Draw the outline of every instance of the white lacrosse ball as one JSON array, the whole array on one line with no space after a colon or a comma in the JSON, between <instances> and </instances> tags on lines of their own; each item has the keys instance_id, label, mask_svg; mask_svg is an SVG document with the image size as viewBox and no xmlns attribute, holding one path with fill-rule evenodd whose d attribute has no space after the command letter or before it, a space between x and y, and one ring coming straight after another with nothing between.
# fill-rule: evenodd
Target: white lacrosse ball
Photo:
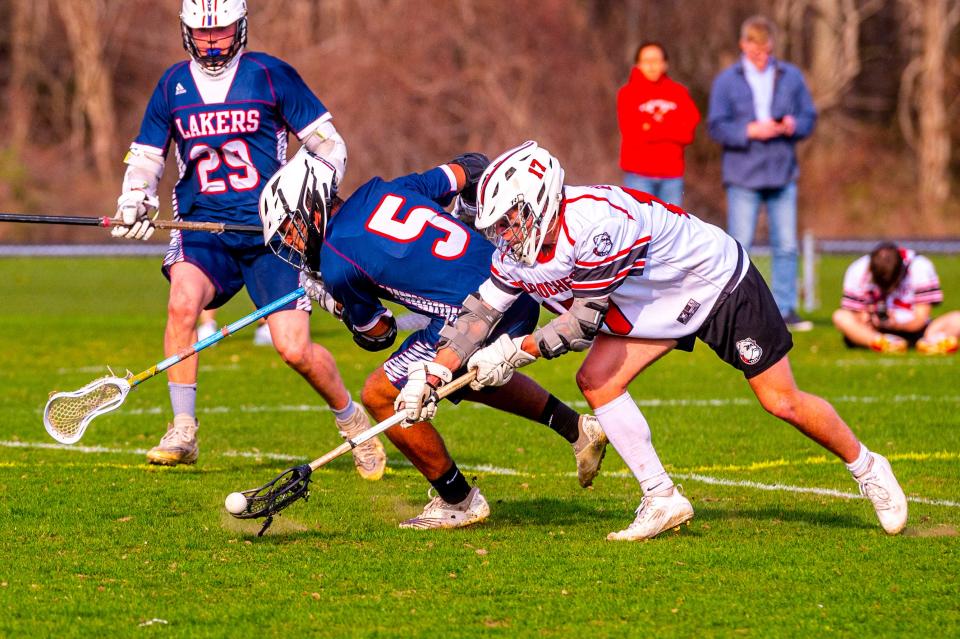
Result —
<instances>
[{"instance_id":1,"label":"white lacrosse ball","mask_svg":"<svg viewBox=\"0 0 960 639\"><path fill-rule=\"evenodd\" d=\"M247 498L242 493L236 492L232 492L226 498L224 504L227 511L232 514L236 515L245 511L247 507Z\"/></svg>"}]
</instances>

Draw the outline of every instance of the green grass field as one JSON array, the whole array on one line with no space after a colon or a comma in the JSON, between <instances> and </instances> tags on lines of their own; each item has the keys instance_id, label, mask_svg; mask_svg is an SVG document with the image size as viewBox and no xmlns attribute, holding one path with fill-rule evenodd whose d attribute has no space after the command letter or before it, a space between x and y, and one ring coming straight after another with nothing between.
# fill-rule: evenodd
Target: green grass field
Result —
<instances>
[{"instance_id":1,"label":"green grass field","mask_svg":"<svg viewBox=\"0 0 960 639\"><path fill-rule=\"evenodd\" d=\"M222 508L226 493L259 485L289 466L318 456L339 444L330 412L270 349L252 347L250 328L202 354L199 396L201 456L197 466L168 469L147 467L142 453L157 442L169 417L165 377L148 380L117 411L95 420L77 447L54 447L40 420L48 391L77 389L107 370L137 372L161 360L166 291L156 258L0 260L0 636L268 636L365 637L370 636L635 637L746 636L957 636L960 631L960 399L957 357L885 356L844 349L828 322L847 258L829 257L819 264L824 309L815 315L817 330L796 336L792 362L801 387L829 398L869 447L889 457L912 503L910 523L902 536L885 537L871 510L842 464L758 407L743 379L701 343L693 354L673 353L646 372L630 389L650 420L659 454L697 508L692 526L647 543L610 543L604 535L630 523L640 490L612 448L593 490L578 488L569 446L546 428L471 405L441 407L437 423L455 457L483 489L493 508L488 523L458 531L401 531L395 526L425 504L427 484L388 444L392 468L381 483L359 480L347 455L315 473L311 500L289 507L262 539L255 523L235 521ZM332 317L313 318L314 338L331 349L354 396L381 357L359 350ZM573 378L580 355L526 369L555 395L584 407ZM951 308L960 308L960 258L935 257ZM220 322L237 319L252 308L243 294L224 309Z\"/></svg>"}]
</instances>

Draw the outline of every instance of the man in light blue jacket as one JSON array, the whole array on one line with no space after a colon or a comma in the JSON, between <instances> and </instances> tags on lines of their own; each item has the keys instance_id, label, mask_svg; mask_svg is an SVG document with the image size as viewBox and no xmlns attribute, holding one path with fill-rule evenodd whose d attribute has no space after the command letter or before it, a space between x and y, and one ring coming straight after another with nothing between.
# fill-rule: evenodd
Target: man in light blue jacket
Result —
<instances>
[{"instance_id":1,"label":"man in light blue jacket","mask_svg":"<svg viewBox=\"0 0 960 639\"><path fill-rule=\"evenodd\" d=\"M776 26L764 16L753 16L742 23L740 37L741 58L715 78L710 95L708 119L708 133L723 146L722 170L728 205L728 233L750 251L761 204L766 205L772 254L772 292L782 316L790 329L796 331L811 330L812 323L801 319L797 313L797 195L796 182L799 172L795 150L796 143L812 134L817 116L811 95L798 67L772 57Z\"/></svg>"}]
</instances>

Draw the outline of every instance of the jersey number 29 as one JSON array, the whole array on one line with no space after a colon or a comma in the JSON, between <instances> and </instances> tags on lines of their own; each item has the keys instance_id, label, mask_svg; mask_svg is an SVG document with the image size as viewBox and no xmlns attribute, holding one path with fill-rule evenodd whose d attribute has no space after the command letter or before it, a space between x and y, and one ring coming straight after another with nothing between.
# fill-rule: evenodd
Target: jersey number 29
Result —
<instances>
[{"instance_id":1,"label":"jersey number 29","mask_svg":"<svg viewBox=\"0 0 960 639\"><path fill-rule=\"evenodd\" d=\"M197 174L200 184L201 192L207 194L218 194L227 192L227 186L225 181L219 178L211 179L210 175L219 169L222 160L229 167L240 171L228 173L227 179L234 191L245 191L253 189L259 184L260 176L253 164L248 146L243 140L236 139L225 142L219 150L203 144L197 144L190 149L190 159L193 160L203 156L197 163Z\"/></svg>"},{"instance_id":2,"label":"jersey number 29","mask_svg":"<svg viewBox=\"0 0 960 639\"><path fill-rule=\"evenodd\" d=\"M421 206L411 208L403 221L396 218L405 200L400 196L389 194L384 197L367 222L366 226L372 232L395 241L406 243L415 241L422 236L427 226L431 226L445 234L432 244L432 254L440 259L451 260L459 258L466 252L470 239L468 232L455 221L438 213L430 208Z\"/></svg>"}]
</instances>

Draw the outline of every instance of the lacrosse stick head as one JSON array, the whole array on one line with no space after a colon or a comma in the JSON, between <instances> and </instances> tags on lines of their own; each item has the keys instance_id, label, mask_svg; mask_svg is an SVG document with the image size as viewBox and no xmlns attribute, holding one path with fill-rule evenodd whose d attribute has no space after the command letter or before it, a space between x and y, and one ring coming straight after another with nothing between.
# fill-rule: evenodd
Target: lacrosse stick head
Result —
<instances>
[{"instance_id":1,"label":"lacrosse stick head","mask_svg":"<svg viewBox=\"0 0 960 639\"><path fill-rule=\"evenodd\" d=\"M131 388L130 383L124 378L109 376L95 380L78 390L70 392L56 392L51 395L44 409L43 420L47 432L57 441L64 444L73 444L81 438L90 422L96 417L116 409L122 404Z\"/></svg>"},{"instance_id":2,"label":"lacrosse stick head","mask_svg":"<svg viewBox=\"0 0 960 639\"><path fill-rule=\"evenodd\" d=\"M288 469L263 486L240 492L247 498L247 504L244 510L236 514L231 513L233 517L240 519L253 519L264 518L268 519L260 533L266 530L273 516L301 498L305 500L309 498L309 486L312 470L308 463Z\"/></svg>"}]
</instances>

